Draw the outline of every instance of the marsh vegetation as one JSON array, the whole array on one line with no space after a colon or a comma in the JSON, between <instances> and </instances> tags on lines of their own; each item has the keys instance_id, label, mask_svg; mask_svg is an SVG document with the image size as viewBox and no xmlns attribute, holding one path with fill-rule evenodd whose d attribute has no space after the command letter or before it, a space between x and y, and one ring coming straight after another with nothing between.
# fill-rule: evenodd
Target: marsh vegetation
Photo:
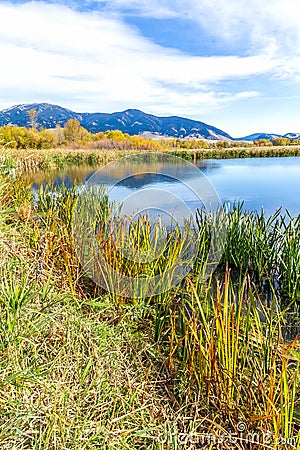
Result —
<instances>
[{"instance_id":1,"label":"marsh vegetation","mask_svg":"<svg viewBox=\"0 0 300 450\"><path fill-rule=\"evenodd\" d=\"M78 197L76 189L50 185L41 187L37 194L32 193L29 182L17 176L15 160L2 160L2 174L0 180L0 273L0 360L1 406L0 441L2 449L155 449L199 448L190 441L180 444L177 437L182 433L203 437L210 433L218 437L230 430L237 435L234 445L223 443L221 448L279 448L278 438L292 438L296 449L300 447L299 344L300 255L300 219L278 212L268 218L262 213L244 211L238 206L226 214L227 237L222 258L215 274L203 281L202 274L207 262L207 251L211 236L211 220L204 213L198 215L201 254L192 270L178 287L158 295L137 299L108 294L87 277L78 261L72 237L72 216ZM132 270L127 259L120 260L106 236L106 249L111 262L124 272ZM247 431L261 436L269 431L271 438L267 443L248 442L239 427L240 422L246 423ZM109 223L109 202L104 192L99 207L102 219ZM168 261L175 257L178 241L174 240L168 246ZM137 269L146 277L155 268L141 264ZM144 236L136 241L147 245L147 232L138 226L137 231ZM208 442L201 448L215 448ZM154 270L165 270L163 264Z\"/></svg>"}]
</instances>

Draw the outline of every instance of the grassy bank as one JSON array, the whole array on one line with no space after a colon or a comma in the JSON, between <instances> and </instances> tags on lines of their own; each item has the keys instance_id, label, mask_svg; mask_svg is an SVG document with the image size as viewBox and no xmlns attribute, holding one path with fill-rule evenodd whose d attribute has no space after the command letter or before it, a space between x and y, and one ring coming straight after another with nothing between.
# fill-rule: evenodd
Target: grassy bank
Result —
<instances>
[{"instance_id":1,"label":"grassy bank","mask_svg":"<svg viewBox=\"0 0 300 450\"><path fill-rule=\"evenodd\" d=\"M245 158L252 158L275 157L279 157L300 156L300 146L265 146L261 147L257 146L251 147L245 147L219 148L204 149L182 150L174 150L173 154L184 158L189 160L194 161L198 159L222 159Z\"/></svg>"},{"instance_id":2,"label":"grassy bank","mask_svg":"<svg viewBox=\"0 0 300 450\"><path fill-rule=\"evenodd\" d=\"M116 159L140 151L138 150L131 150L123 151L115 149L110 150L104 149L82 149L54 148L56 149L36 150L26 150L2 149L0 156L0 166L9 172L12 168L21 173L49 170L59 170L72 166L78 166L82 165L97 166L105 164ZM191 150L177 149L171 149L159 150L159 152L164 151L194 162L198 159L220 159L262 157L277 157L300 156L300 146L271 146L269 147L238 147L222 149L195 149Z\"/></svg>"},{"instance_id":3,"label":"grassy bank","mask_svg":"<svg viewBox=\"0 0 300 450\"><path fill-rule=\"evenodd\" d=\"M116 151L95 150L79 149L75 150L64 148L59 149L35 150L23 150L3 149L0 155L2 168L7 168L7 173L12 168L16 169L18 173L34 172L42 170L62 169L67 167L84 165L95 166L105 164L116 159L118 156Z\"/></svg>"},{"instance_id":4,"label":"grassy bank","mask_svg":"<svg viewBox=\"0 0 300 450\"><path fill-rule=\"evenodd\" d=\"M168 292L148 298L128 299L109 294L99 288L83 273L76 257L72 237L72 215L77 199L76 190L70 191L60 187L53 196L51 187L41 190L37 199L33 199L29 187L21 180L2 175L0 182L0 328L0 380L1 386L0 447L4 449L117 449L214 449L300 448L299 343L296 333L300 289L299 268L300 237L299 218L283 218L276 214L269 220L255 213L245 214L238 208L227 215L228 237L216 277L202 283L201 275L206 263L206 249L210 239L211 222L205 216L199 217L202 257L182 284ZM174 242L156 270L162 270L177 250ZM127 261L118 260L119 268L125 271L132 270ZM101 213L109 210L104 196ZM294 332L292 336L285 331L292 322ZM110 251L112 265L119 257ZM268 287L267 303L263 294L266 283Z\"/></svg>"}]
</instances>

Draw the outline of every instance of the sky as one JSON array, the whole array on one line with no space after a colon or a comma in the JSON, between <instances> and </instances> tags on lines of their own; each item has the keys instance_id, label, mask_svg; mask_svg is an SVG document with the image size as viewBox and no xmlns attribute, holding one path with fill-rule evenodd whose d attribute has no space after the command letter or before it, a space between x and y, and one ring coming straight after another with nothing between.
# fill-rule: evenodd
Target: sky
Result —
<instances>
[{"instance_id":1,"label":"sky","mask_svg":"<svg viewBox=\"0 0 300 450\"><path fill-rule=\"evenodd\" d=\"M20 103L50 102L80 112L113 112L133 108L161 116L175 115L195 119L215 126L237 138L257 132L277 133L300 132L300 0L132 0L32 1L0 1L0 53L1 57L0 84L0 110Z\"/></svg>"}]
</instances>

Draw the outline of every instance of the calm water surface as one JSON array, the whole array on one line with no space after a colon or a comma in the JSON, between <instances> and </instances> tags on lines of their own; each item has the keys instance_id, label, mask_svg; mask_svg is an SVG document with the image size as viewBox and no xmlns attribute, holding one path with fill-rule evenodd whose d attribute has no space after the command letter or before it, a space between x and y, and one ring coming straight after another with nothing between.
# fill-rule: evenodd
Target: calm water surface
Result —
<instances>
[{"instance_id":1,"label":"calm water surface","mask_svg":"<svg viewBox=\"0 0 300 450\"><path fill-rule=\"evenodd\" d=\"M204 160L198 161L197 165L212 183L223 202L230 202L231 206L235 202L243 201L246 210L260 210L264 207L265 213L269 215L279 208L287 209L294 216L300 214L300 157L277 157L275 158L254 158L219 160ZM93 180L108 186L121 179L125 178L114 187L114 199L123 198L136 190L152 187L163 189L168 183L168 189L173 191L191 205L195 200L182 185L174 180L164 176L150 174L146 172L159 172L159 165L155 162L141 168L143 173L138 176L126 178L126 173L130 171L130 167L126 166L120 168L119 172L112 175L111 179L104 179L96 175ZM41 173L34 176L34 189L37 189L39 185L47 181L53 181L57 184L64 183L71 186L74 182L83 183L96 172L96 168L84 167L70 168L64 171L46 175ZM194 174L187 170L184 176L188 184Z\"/></svg>"},{"instance_id":2,"label":"calm water surface","mask_svg":"<svg viewBox=\"0 0 300 450\"><path fill-rule=\"evenodd\" d=\"M300 214L300 157L278 157L274 158L254 158L240 159L218 160L209 160L205 161L203 170L215 187L223 201L244 201L246 210L259 210L263 207L267 214L272 214L276 209L281 208L289 210L292 215L296 215Z\"/></svg>"}]
</instances>

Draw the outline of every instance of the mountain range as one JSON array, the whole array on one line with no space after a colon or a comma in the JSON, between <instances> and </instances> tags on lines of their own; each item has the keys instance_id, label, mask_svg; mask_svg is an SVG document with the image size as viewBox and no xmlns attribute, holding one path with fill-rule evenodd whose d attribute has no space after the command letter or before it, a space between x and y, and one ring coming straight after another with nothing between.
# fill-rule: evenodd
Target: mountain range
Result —
<instances>
[{"instance_id":1,"label":"mountain range","mask_svg":"<svg viewBox=\"0 0 300 450\"><path fill-rule=\"evenodd\" d=\"M7 125L30 126L29 111L33 109L37 112L38 127L42 128L52 129L59 125L64 126L69 119L75 119L79 121L82 126L92 133L117 129L130 135L142 135L152 137L192 138L212 140L223 140L227 141L236 140L252 141L256 139L268 139L272 140L276 137L282 137L281 135L275 134L258 133L236 139L232 138L229 134L215 127L202 122L176 116L166 117L159 117L154 115L148 114L136 109L129 109L121 112L107 113L78 113L59 106L47 103L35 103L31 104L20 104L0 111L0 126ZM294 139L300 139L300 133L290 133L284 136Z\"/></svg>"},{"instance_id":2,"label":"mountain range","mask_svg":"<svg viewBox=\"0 0 300 450\"><path fill-rule=\"evenodd\" d=\"M269 133L255 133L248 136L243 137L239 138L235 138L236 141L252 141L256 140L265 139L272 141L276 138L281 138L296 139L300 139L300 133L288 133L284 135Z\"/></svg>"}]
</instances>

